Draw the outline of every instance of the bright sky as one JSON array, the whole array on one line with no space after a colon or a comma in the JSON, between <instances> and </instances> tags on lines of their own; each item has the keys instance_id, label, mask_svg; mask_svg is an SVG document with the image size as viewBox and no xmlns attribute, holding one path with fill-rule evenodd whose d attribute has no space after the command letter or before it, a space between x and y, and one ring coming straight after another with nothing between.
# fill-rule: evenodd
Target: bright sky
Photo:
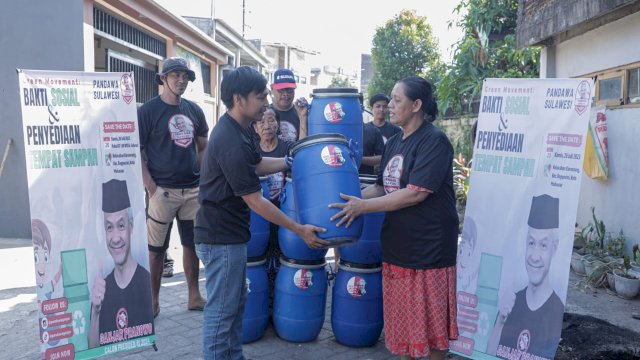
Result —
<instances>
[{"instance_id":1,"label":"bright sky","mask_svg":"<svg viewBox=\"0 0 640 360\"><path fill-rule=\"evenodd\" d=\"M245 31L245 38L250 39L259 38L267 42L283 42L319 52L324 64L338 66L353 70L359 70L361 53L371 53L371 44L376 28L380 27L403 9L415 9L418 15L426 17L439 41L440 48L443 59L448 62L451 58L450 48L462 35L461 30L456 27L448 28L448 21L454 18L453 10L460 0L315 0L245 0L245 22L248 26ZM221 18L242 34L242 10L243 0L154 0L178 15L189 16L210 17L212 1L214 6L214 17Z\"/></svg>"}]
</instances>

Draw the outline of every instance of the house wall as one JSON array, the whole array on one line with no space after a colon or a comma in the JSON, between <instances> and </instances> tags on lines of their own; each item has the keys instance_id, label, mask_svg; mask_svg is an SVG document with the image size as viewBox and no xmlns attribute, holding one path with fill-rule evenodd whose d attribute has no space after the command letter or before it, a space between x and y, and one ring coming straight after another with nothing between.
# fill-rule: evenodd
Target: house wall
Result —
<instances>
[{"instance_id":1,"label":"house wall","mask_svg":"<svg viewBox=\"0 0 640 360\"><path fill-rule=\"evenodd\" d=\"M633 244L640 244L640 222L637 217L640 212L640 193L638 179L638 158L640 151L635 145L640 137L640 108L625 109L606 110L609 163L609 177L608 181L593 180L585 174L583 175L577 219L578 224L582 227L592 221L591 207L595 205L596 215L606 224L606 230L616 233L622 229L627 239L625 247L627 254L631 254L631 248Z\"/></svg>"},{"instance_id":2,"label":"house wall","mask_svg":"<svg viewBox=\"0 0 640 360\"><path fill-rule=\"evenodd\" d=\"M85 70L85 56L84 5L82 1L72 0L21 0L3 2L3 8L0 12L0 48L5 49L0 57L0 107L2 109L0 139L0 162L8 140L12 139L14 145L10 148L0 181L0 238L31 238L29 200L18 81L16 68L31 69L79 71ZM90 59L93 54L87 54Z\"/></svg>"},{"instance_id":3,"label":"house wall","mask_svg":"<svg viewBox=\"0 0 640 360\"><path fill-rule=\"evenodd\" d=\"M638 46L638 34L640 34L640 11L631 15L593 30L584 34L561 43L555 46L555 78L574 77L618 66L640 61L640 46Z\"/></svg>"},{"instance_id":4,"label":"house wall","mask_svg":"<svg viewBox=\"0 0 640 360\"><path fill-rule=\"evenodd\" d=\"M640 151L633 145L640 136L640 109L635 108L607 110L607 129L609 152L609 180L603 181L591 179L586 174L583 176L577 221L580 227L592 222L591 207L595 207L598 218L603 220L609 231L617 233L621 228L627 237L626 252L630 255L632 244L640 244L640 224L637 220L637 216L640 212L640 191L636 188L638 171L637 160ZM640 31L640 11L633 14L595 29L551 47L543 48L541 56L541 77L553 77L562 78L575 77L640 61L640 48L637 44L637 35Z\"/></svg>"}]
</instances>

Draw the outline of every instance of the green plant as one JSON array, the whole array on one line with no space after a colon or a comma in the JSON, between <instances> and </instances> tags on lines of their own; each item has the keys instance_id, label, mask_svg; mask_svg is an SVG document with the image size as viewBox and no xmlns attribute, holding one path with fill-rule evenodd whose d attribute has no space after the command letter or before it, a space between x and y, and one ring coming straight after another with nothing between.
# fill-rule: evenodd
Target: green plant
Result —
<instances>
[{"instance_id":1,"label":"green plant","mask_svg":"<svg viewBox=\"0 0 640 360\"><path fill-rule=\"evenodd\" d=\"M605 255L604 241L606 233L606 226L602 220L597 219L595 212L595 207L591 207L594 224L589 223L583 230L583 234L586 230L586 235L585 250L590 254L601 257Z\"/></svg>"},{"instance_id":2,"label":"green plant","mask_svg":"<svg viewBox=\"0 0 640 360\"><path fill-rule=\"evenodd\" d=\"M467 196L468 196L470 173L471 169L467 165L466 161L462 155L463 154L459 154L458 157L453 159L453 176L454 190L455 192L457 209L461 219L464 218L464 212L466 208Z\"/></svg>"},{"instance_id":3,"label":"green plant","mask_svg":"<svg viewBox=\"0 0 640 360\"><path fill-rule=\"evenodd\" d=\"M628 272L631 267L630 263L630 259L628 255L625 255L623 259L623 264L625 272L625 274L628 278Z\"/></svg>"},{"instance_id":4,"label":"green plant","mask_svg":"<svg viewBox=\"0 0 640 360\"><path fill-rule=\"evenodd\" d=\"M625 242L626 242L625 235L621 229L617 237L611 237L611 233L607 233L607 251L610 256L616 257L620 257L623 255Z\"/></svg>"},{"instance_id":5,"label":"green plant","mask_svg":"<svg viewBox=\"0 0 640 360\"><path fill-rule=\"evenodd\" d=\"M632 254L634 257L634 262L639 263L640 263L640 247L638 244L634 244L632 248Z\"/></svg>"}]
</instances>

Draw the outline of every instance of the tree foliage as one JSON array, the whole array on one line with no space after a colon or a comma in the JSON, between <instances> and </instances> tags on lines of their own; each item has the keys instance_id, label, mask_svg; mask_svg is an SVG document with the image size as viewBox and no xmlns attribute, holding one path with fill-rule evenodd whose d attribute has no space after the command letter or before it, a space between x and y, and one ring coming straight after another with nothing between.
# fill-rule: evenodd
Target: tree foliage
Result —
<instances>
[{"instance_id":1,"label":"tree foliage","mask_svg":"<svg viewBox=\"0 0 640 360\"><path fill-rule=\"evenodd\" d=\"M331 88L350 88L354 86L351 83L348 78L339 76L333 76L331 80L331 82L328 87Z\"/></svg>"},{"instance_id":2,"label":"tree foliage","mask_svg":"<svg viewBox=\"0 0 640 360\"><path fill-rule=\"evenodd\" d=\"M473 102L480 99L483 79L490 78L532 78L540 76L538 66L540 54L539 48L516 49L516 40L515 36L518 0L461 0L454 11L460 15L465 8L468 12L455 24L464 30L463 38L456 42L452 64L447 66L446 72L437 85L436 93L441 109L451 108L456 114L470 113ZM449 26L454 26L450 21Z\"/></svg>"},{"instance_id":3,"label":"tree foliage","mask_svg":"<svg viewBox=\"0 0 640 360\"><path fill-rule=\"evenodd\" d=\"M407 76L416 75L422 76L433 82L439 80L444 68L438 50L438 43L426 18L416 15L415 11L403 10L384 25L377 28L373 40L372 59L374 74L367 90L368 94L382 93L389 94L397 81Z\"/></svg>"}]
</instances>

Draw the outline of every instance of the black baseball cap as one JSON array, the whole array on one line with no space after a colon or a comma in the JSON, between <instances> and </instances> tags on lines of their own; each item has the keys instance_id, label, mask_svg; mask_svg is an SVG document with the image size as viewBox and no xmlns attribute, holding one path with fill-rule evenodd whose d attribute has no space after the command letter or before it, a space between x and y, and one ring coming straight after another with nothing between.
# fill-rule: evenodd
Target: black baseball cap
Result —
<instances>
[{"instance_id":1,"label":"black baseball cap","mask_svg":"<svg viewBox=\"0 0 640 360\"><path fill-rule=\"evenodd\" d=\"M190 69L187 60L183 58L179 57L172 57L165 60L163 64L162 71L155 76L155 80L157 84L162 85L164 84L160 77L161 75L165 75L172 71L185 71L188 75L189 81L194 81L196 77L195 72Z\"/></svg>"}]
</instances>

